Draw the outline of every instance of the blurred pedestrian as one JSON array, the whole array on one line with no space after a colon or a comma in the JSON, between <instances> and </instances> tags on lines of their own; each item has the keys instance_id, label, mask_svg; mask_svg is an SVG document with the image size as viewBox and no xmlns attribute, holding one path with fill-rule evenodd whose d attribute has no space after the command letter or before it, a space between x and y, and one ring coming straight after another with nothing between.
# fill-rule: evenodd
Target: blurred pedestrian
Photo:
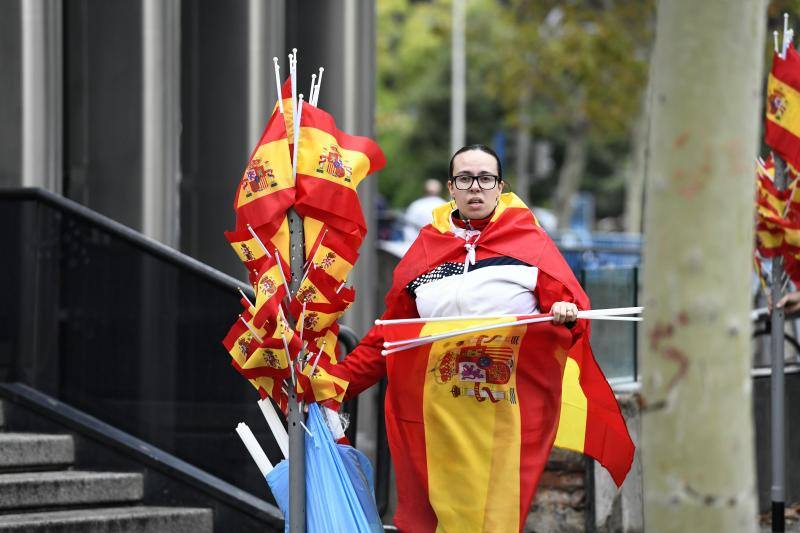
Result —
<instances>
[{"instance_id":1,"label":"blurred pedestrian","mask_svg":"<svg viewBox=\"0 0 800 533\"><path fill-rule=\"evenodd\" d=\"M429 224L433 221L432 211L446 201L441 197L442 187L441 182L435 179L426 179L424 186L425 195L411 203L406 210L404 218L405 223L404 232L404 237L406 241L413 241L417 236L421 228Z\"/></svg>"}]
</instances>

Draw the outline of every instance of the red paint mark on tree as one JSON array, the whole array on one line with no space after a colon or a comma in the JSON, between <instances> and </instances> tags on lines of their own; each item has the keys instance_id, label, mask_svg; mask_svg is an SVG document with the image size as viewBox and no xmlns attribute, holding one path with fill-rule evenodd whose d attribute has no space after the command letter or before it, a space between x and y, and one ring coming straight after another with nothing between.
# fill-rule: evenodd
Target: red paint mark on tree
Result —
<instances>
[{"instance_id":1,"label":"red paint mark on tree","mask_svg":"<svg viewBox=\"0 0 800 533\"><path fill-rule=\"evenodd\" d=\"M687 132L683 132L675 139L674 143L674 147L677 148L682 148L688 141L689 137L689 133Z\"/></svg>"},{"instance_id":2,"label":"red paint mark on tree","mask_svg":"<svg viewBox=\"0 0 800 533\"><path fill-rule=\"evenodd\" d=\"M657 323L650 333L650 345L652 350L658 350L658 347L662 339L671 337L674 331L673 325L669 324L665 324Z\"/></svg>"},{"instance_id":3,"label":"red paint mark on tree","mask_svg":"<svg viewBox=\"0 0 800 533\"><path fill-rule=\"evenodd\" d=\"M682 351L672 346L669 346L660 351L660 352L664 357L677 363L678 365L678 370L667 385L667 390L671 390L677 383L679 381L685 377L689 364L689 360Z\"/></svg>"},{"instance_id":4,"label":"red paint mark on tree","mask_svg":"<svg viewBox=\"0 0 800 533\"><path fill-rule=\"evenodd\" d=\"M681 196L687 200L691 199L702 189L703 185L702 183L696 183L694 184L685 186L679 189L678 188L678 192Z\"/></svg>"},{"instance_id":5,"label":"red paint mark on tree","mask_svg":"<svg viewBox=\"0 0 800 533\"><path fill-rule=\"evenodd\" d=\"M686 311L682 311L676 315L675 321L664 323L657 323L649 333L650 347L660 355L665 358L676 363L678 367L676 373L670 380L666 387L667 391L671 390L678 382L684 378L688 370L689 360L687 356L679 349L673 346L664 346L664 341L672 337L675 332L676 326L685 326L689 324L689 316Z\"/></svg>"}]
</instances>

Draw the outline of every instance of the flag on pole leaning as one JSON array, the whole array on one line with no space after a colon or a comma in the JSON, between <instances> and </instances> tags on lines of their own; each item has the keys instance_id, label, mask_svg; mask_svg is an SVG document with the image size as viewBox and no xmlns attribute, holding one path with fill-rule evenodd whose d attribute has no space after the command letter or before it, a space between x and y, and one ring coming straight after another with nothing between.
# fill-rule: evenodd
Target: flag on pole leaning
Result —
<instances>
[{"instance_id":1,"label":"flag on pole leaning","mask_svg":"<svg viewBox=\"0 0 800 533\"><path fill-rule=\"evenodd\" d=\"M338 129L331 115L309 104L303 104L300 128L295 207L300 215L313 217L338 230L357 238L359 245L366 233L366 224L356 190L357 185L369 174L380 170L387 163L379 145L369 138L349 135Z\"/></svg>"},{"instance_id":2,"label":"flag on pole leaning","mask_svg":"<svg viewBox=\"0 0 800 533\"><path fill-rule=\"evenodd\" d=\"M245 310L239 319L235 322L222 342L232 359L230 364L242 375L242 368L259 347L260 340L268 337L268 330L261 328L256 328L252 323L252 316L250 312ZM249 377L243 375L258 392L261 398L272 397L285 413L288 402L288 397L282 386L283 379L278 379L273 376L263 375L258 376L254 375Z\"/></svg>"},{"instance_id":3,"label":"flag on pole leaning","mask_svg":"<svg viewBox=\"0 0 800 533\"><path fill-rule=\"evenodd\" d=\"M259 226L224 232L226 238L247 270L251 284L255 286L263 263L277 249L281 255L285 269L288 271L288 265L286 261L289 251L289 231L287 218L285 216L272 222Z\"/></svg>"},{"instance_id":4,"label":"flag on pole leaning","mask_svg":"<svg viewBox=\"0 0 800 533\"><path fill-rule=\"evenodd\" d=\"M298 376L298 392L302 394L303 400L307 403L318 403L336 411L341 407L348 382L331 372L331 367L337 364L340 353L338 342L338 324L334 324L325 330L323 335L310 339L310 344L308 357Z\"/></svg>"},{"instance_id":5,"label":"flag on pole leaning","mask_svg":"<svg viewBox=\"0 0 800 533\"><path fill-rule=\"evenodd\" d=\"M302 327L304 338L314 338L323 334L325 330L335 324L337 319L348 309L355 299L355 290L350 287L342 287L343 284L325 272L322 268L316 268L313 263L309 266L307 276L302 282L296 294L291 301L290 310L293 316L298 317L298 331Z\"/></svg>"},{"instance_id":6,"label":"flag on pole leaning","mask_svg":"<svg viewBox=\"0 0 800 533\"><path fill-rule=\"evenodd\" d=\"M254 228L281 220L294 200L294 192L292 177L292 165L288 147L287 129L279 111L274 111L256 147L250 157L236 193L234 204L237 219L236 226L237 230L245 229L248 223Z\"/></svg>"},{"instance_id":7,"label":"flag on pole leaning","mask_svg":"<svg viewBox=\"0 0 800 533\"><path fill-rule=\"evenodd\" d=\"M276 256L272 255L269 259L264 262L258 274L258 279L254 287L256 294L256 300L254 304L255 313L253 317L253 324L260 328L271 321L274 323L278 315L280 305L284 298L288 296L288 289L284 280L288 275L288 270L278 262Z\"/></svg>"},{"instance_id":8,"label":"flag on pole leaning","mask_svg":"<svg viewBox=\"0 0 800 533\"><path fill-rule=\"evenodd\" d=\"M777 53L773 55L772 69L768 77L765 130L765 142L784 159L794 164L800 163L800 56L792 44L787 47L785 60Z\"/></svg>"},{"instance_id":9,"label":"flag on pole leaning","mask_svg":"<svg viewBox=\"0 0 800 533\"><path fill-rule=\"evenodd\" d=\"M359 255L350 245L345 235L335 229L326 227L316 239L314 234L307 236L306 240L309 264L314 268L323 270L338 282L345 282Z\"/></svg>"}]
</instances>

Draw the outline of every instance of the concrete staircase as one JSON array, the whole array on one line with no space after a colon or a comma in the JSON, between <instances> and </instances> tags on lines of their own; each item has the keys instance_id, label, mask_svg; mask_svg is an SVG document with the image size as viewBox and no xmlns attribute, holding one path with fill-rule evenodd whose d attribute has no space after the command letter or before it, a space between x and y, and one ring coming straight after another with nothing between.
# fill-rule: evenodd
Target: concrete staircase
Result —
<instances>
[{"instance_id":1,"label":"concrete staircase","mask_svg":"<svg viewBox=\"0 0 800 533\"><path fill-rule=\"evenodd\" d=\"M144 480L141 473L86 472L75 469L75 445L72 435L16 433L7 430L2 402L0 402L0 502L0 532L97 533L156 533L203 533L212 531L212 513L210 509L144 506L141 502L144 494Z\"/></svg>"}]
</instances>

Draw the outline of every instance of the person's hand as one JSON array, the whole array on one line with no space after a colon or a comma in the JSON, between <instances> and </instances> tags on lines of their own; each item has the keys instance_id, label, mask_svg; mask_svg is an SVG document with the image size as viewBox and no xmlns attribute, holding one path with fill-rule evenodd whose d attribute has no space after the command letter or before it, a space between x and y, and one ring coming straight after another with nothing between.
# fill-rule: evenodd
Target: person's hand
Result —
<instances>
[{"instance_id":1,"label":"person's hand","mask_svg":"<svg viewBox=\"0 0 800 533\"><path fill-rule=\"evenodd\" d=\"M785 295L779 301L776 307L779 308L784 308L787 314L791 314L797 312L800 308L800 291L795 291L797 292L792 292Z\"/></svg>"},{"instance_id":2,"label":"person's hand","mask_svg":"<svg viewBox=\"0 0 800 533\"><path fill-rule=\"evenodd\" d=\"M551 313L554 318L553 322L556 324L561 324L574 322L577 318L578 307L574 303L561 301L553 304L551 309Z\"/></svg>"}]
</instances>

